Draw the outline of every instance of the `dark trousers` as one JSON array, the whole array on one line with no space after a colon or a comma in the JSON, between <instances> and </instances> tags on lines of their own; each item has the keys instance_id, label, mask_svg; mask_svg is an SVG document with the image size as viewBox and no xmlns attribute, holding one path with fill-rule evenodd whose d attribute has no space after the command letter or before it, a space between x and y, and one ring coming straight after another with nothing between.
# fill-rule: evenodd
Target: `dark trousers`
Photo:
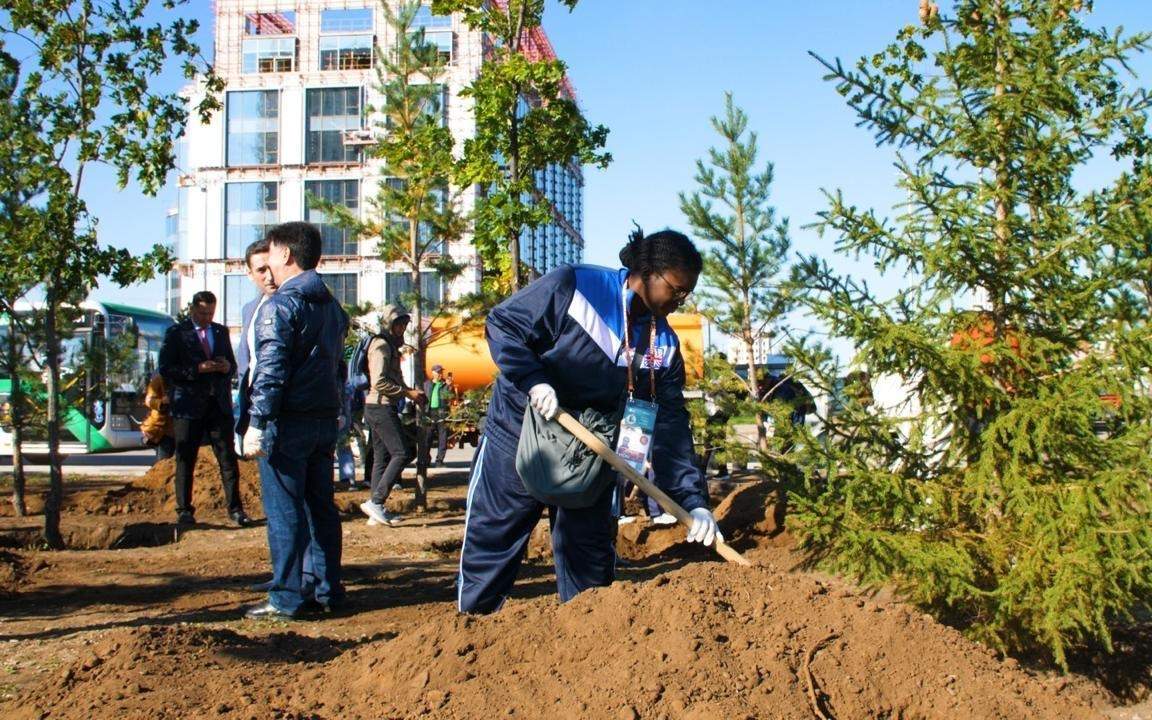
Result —
<instances>
[{"instance_id":1,"label":"dark trousers","mask_svg":"<svg viewBox=\"0 0 1152 720\"><path fill-rule=\"evenodd\" d=\"M155 457L156 461L172 458L175 453L175 437L166 435L154 446L155 452Z\"/></svg>"},{"instance_id":2,"label":"dark trousers","mask_svg":"<svg viewBox=\"0 0 1152 720\"><path fill-rule=\"evenodd\" d=\"M645 509L649 517L652 518L659 516L664 512L659 503L641 491L637 489L636 492L638 496L644 499ZM622 516L626 498L633 493L635 486L631 481L623 481L620 485L620 511Z\"/></svg>"},{"instance_id":3,"label":"dark trousers","mask_svg":"<svg viewBox=\"0 0 1152 720\"><path fill-rule=\"evenodd\" d=\"M546 506L526 492L515 467L515 449L498 446L487 436L481 439L475 455L468 491L467 508L458 582L458 610L467 613L490 613L500 608L514 583L531 534ZM561 600L566 602L588 588L609 585L614 580L616 520L611 509L616 488L614 483L607 486L595 505L577 510L548 506L558 592Z\"/></svg>"},{"instance_id":4,"label":"dark trousers","mask_svg":"<svg viewBox=\"0 0 1152 720\"><path fill-rule=\"evenodd\" d=\"M202 418L174 418L175 464L175 492L177 513L194 513L195 509L192 503L193 485L193 474L200 446L206 434L218 462L226 504L230 514L242 512L243 507L239 491L239 474L234 444L233 419L213 403Z\"/></svg>"},{"instance_id":5,"label":"dark trousers","mask_svg":"<svg viewBox=\"0 0 1152 720\"><path fill-rule=\"evenodd\" d=\"M443 463L446 454L448 437L447 409L442 407L429 410L430 425L429 432L429 441L434 436L437 440L437 455L435 461L438 464ZM428 455L431 455L431 447L429 442Z\"/></svg>"},{"instance_id":6,"label":"dark trousers","mask_svg":"<svg viewBox=\"0 0 1152 720\"><path fill-rule=\"evenodd\" d=\"M263 505L267 521L267 534L274 582L268 594L270 603L284 612L296 613L305 600L313 599L326 604L340 604L345 594L341 579L341 560L342 542L340 518L334 501L333 468L337 430L337 420L282 420L278 422L271 454L259 459Z\"/></svg>"},{"instance_id":7,"label":"dark trousers","mask_svg":"<svg viewBox=\"0 0 1152 720\"><path fill-rule=\"evenodd\" d=\"M386 501L393 485L398 482L404 467L410 462L414 454L404 433L398 413L393 406L386 404L366 404L364 413L365 419L370 428L373 457L370 477L372 501L381 505Z\"/></svg>"}]
</instances>

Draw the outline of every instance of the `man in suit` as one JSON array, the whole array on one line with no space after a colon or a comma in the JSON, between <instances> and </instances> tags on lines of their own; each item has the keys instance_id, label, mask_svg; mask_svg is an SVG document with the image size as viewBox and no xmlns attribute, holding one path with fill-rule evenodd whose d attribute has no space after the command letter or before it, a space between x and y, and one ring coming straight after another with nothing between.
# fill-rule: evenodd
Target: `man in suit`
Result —
<instances>
[{"instance_id":1,"label":"man in suit","mask_svg":"<svg viewBox=\"0 0 1152 720\"><path fill-rule=\"evenodd\" d=\"M242 325L241 340L236 352L237 362L237 375L240 379L238 399L239 415L236 427L236 435L242 438L246 431L250 421L249 408L251 371L250 362L254 348L254 337L252 321L258 308L275 293L278 287L268 265L269 241L265 238L261 238L248 245L245 254L248 276L261 294L242 307Z\"/></svg>"},{"instance_id":2,"label":"man in suit","mask_svg":"<svg viewBox=\"0 0 1152 720\"><path fill-rule=\"evenodd\" d=\"M239 473L234 445L231 382L236 370L236 363L227 328L212 321L216 308L216 296L207 290L194 294L188 318L169 328L162 343L157 369L169 386L171 395L170 409L174 424L176 466L175 487L178 521L181 525L195 523L192 500L193 474L200 445L207 434L219 465L229 516L237 526L245 526L250 522L244 511L239 491Z\"/></svg>"}]
</instances>

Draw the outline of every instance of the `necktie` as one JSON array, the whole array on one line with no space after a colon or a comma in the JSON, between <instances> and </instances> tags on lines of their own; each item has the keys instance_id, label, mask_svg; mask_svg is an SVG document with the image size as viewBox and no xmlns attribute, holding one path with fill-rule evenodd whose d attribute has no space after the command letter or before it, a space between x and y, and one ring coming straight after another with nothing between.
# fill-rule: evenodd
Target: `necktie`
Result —
<instances>
[{"instance_id":1,"label":"necktie","mask_svg":"<svg viewBox=\"0 0 1152 720\"><path fill-rule=\"evenodd\" d=\"M211 347L207 339L206 332L207 334L207 328L199 328L197 333L204 351L206 358L211 359L213 358Z\"/></svg>"}]
</instances>

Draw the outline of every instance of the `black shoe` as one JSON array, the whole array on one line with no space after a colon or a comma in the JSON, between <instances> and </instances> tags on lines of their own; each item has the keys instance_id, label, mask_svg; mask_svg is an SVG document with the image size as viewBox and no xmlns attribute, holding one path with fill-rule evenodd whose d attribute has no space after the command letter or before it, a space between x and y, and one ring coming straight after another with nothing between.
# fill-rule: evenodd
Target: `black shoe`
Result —
<instances>
[{"instance_id":1,"label":"black shoe","mask_svg":"<svg viewBox=\"0 0 1152 720\"><path fill-rule=\"evenodd\" d=\"M252 524L251 519L242 511L238 511L236 512L232 512L229 516L233 523L238 527L246 527Z\"/></svg>"},{"instance_id":2,"label":"black shoe","mask_svg":"<svg viewBox=\"0 0 1152 720\"><path fill-rule=\"evenodd\" d=\"M314 599L307 599L301 606L299 613L311 615L324 615L337 614L343 612L346 606L344 601L337 601L333 603L322 602Z\"/></svg>"},{"instance_id":3,"label":"black shoe","mask_svg":"<svg viewBox=\"0 0 1152 720\"><path fill-rule=\"evenodd\" d=\"M248 608L245 612L245 618L253 620L261 620L288 621L296 619L296 615L279 609L269 602L265 602Z\"/></svg>"},{"instance_id":4,"label":"black shoe","mask_svg":"<svg viewBox=\"0 0 1152 720\"><path fill-rule=\"evenodd\" d=\"M300 609L300 614L317 615L330 614L333 610L332 606L326 603L323 603L314 599L310 599L303 602Z\"/></svg>"},{"instance_id":5,"label":"black shoe","mask_svg":"<svg viewBox=\"0 0 1152 720\"><path fill-rule=\"evenodd\" d=\"M178 514L177 523L179 525L195 525L195 520L194 515L190 512L182 512Z\"/></svg>"},{"instance_id":6,"label":"black shoe","mask_svg":"<svg viewBox=\"0 0 1152 720\"><path fill-rule=\"evenodd\" d=\"M257 583L247 586L247 590L251 592L261 593L265 593L271 590L273 583L272 579L261 583Z\"/></svg>"}]
</instances>

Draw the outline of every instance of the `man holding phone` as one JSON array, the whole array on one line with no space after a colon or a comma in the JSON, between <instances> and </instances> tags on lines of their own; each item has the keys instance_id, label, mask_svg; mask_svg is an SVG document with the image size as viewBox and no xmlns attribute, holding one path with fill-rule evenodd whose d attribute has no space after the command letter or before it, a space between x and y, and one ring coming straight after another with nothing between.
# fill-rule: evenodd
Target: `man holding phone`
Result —
<instances>
[{"instance_id":1,"label":"man holding phone","mask_svg":"<svg viewBox=\"0 0 1152 720\"><path fill-rule=\"evenodd\" d=\"M238 527L251 523L244 511L239 491L239 474L234 442L231 384L237 366L227 328L213 321L217 305L215 294L202 290L193 296L188 318L168 329L160 350L158 370L169 386L171 395L170 408L174 423L175 445L175 490L178 524L195 523L192 495L193 474L200 446L206 434L219 464L229 516Z\"/></svg>"}]
</instances>

